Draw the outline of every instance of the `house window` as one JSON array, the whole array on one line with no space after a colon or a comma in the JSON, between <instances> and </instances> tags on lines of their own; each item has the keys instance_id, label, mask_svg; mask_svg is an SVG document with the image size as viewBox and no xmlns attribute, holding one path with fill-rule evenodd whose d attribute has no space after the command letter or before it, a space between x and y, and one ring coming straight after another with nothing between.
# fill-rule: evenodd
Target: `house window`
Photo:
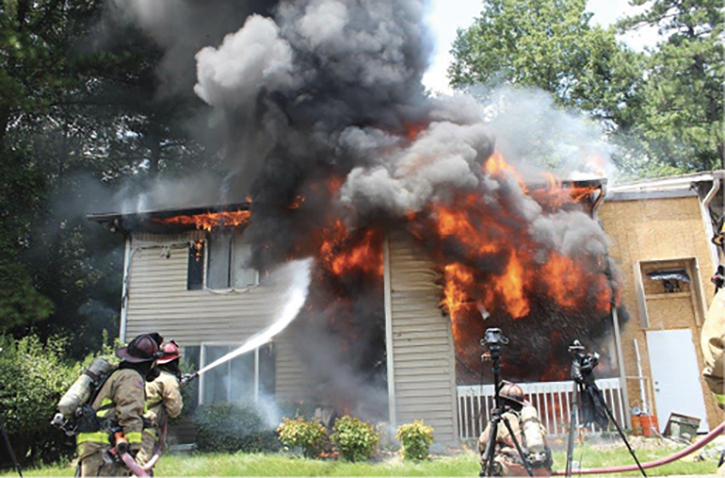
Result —
<instances>
[{"instance_id":1,"label":"house window","mask_svg":"<svg viewBox=\"0 0 725 478\"><path fill-rule=\"evenodd\" d=\"M645 284L645 293L650 294L669 294L683 292L689 293L691 278L684 263L681 267L672 267L672 265L680 265L676 262L663 262L659 263L655 262L644 265L644 269L646 279Z\"/></svg>"},{"instance_id":2,"label":"house window","mask_svg":"<svg viewBox=\"0 0 725 478\"><path fill-rule=\"evenodd\" d=\"M259 273L248 265L251 257L251 246L244 242L244 234L225 232L227 233L214 233L209 236L208 247L207 288L213 289L243 288L257 285L259 280Z\"/></svg>"},{"instance_id":3,"label":"house window","mask_svg":"<svg viewBox=\"0 0 725 478\"><path fill-rule=\"evenodd\" d=\"M256 401L263 397L269 397L274 394L275 380L274 355L272 345L268 344L255 350L234 358L216 367L201 375L199 403L230 402L243 402ZM201 361L202 367L212 363L237 348L237 345L224 345L202 344L201 349Z\"/></svg>"},{"instance_id":4,"label":"house window","mask_svg":"<svg viewBox=\"0 0 725 478\"><path fill-rule=\"evenodd\" d=\"M187 290L199 290L203 288L204 268L204 255L205 245L204 241L199 240L190 244L189 249L187 283Z\"/></svg>"}]
</instances>

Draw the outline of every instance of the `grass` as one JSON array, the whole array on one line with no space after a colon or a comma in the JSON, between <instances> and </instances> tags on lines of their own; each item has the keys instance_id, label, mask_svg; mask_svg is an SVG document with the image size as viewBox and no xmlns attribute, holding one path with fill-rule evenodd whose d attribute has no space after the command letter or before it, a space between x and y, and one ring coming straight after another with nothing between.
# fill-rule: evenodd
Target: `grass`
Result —
<instances>
[{"instance_id":1,"label":"grass","mask_svg":"<svg viewBox=\"0 0 725 478\"><path fill-rule=\"evenodd\" d=\"M439 456L421 463L404 462L396 456L365 463L350 463L334 460L317 460L286 456L281 454L219 454L169 455L163 456L155 469L155 476L462 476L477 477L479 472L478 457L472 452L466 451L454 456ZM581 462L583 468L634 464L632 457L621 443L610 445L593 445L577 446L573 460ZM647 471L649 475L701 475L714 474L716 466L715 461L692 461L691 456L682 460ZM58 465L24 470L24 476L73 476L75 470L69 465L63 466ZM648 446L645 450L635 446L636 455L642 463L670 455L679 448L668 446L656 447ZM565 464L565 451L559 451L554 453L554 470L564 469ZM639 471L628 473L605 476L639 476ZM13 470L4 470L0 476L14 476Z\"/></svg>"}]
</instances>

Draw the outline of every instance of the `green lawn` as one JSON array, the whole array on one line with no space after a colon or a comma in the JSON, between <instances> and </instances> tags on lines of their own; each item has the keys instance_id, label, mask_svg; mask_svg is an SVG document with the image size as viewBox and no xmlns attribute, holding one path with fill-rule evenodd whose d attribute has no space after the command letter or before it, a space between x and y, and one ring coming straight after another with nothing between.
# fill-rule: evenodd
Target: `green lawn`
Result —
<instances>
[{"instance_id":1,"label":"green lawn","mask_svg":"<svg viewBox=\"0 0 725 478\"><path fill-rule=\"evenodd\" d=\"M292 457L279 454L207 454L163 456L155 470L155 476L472 476L478 476L479 469L476 455L471 452L463 452L455 456L440 456L419 464L404 462L395 455L368 463L349 463L333 460L315 460ZM584 468L633 464L632 458L622 445L577 446L574 459L581 462ZM714 461L693 461L690 456L683 460L648 471L648 475L714 474L716 466ZM24 471L25 476L73 476L74 470L69 466L53 466ZM648 446L647 449L637 449L637 455L642 463L669 455L678 448ZM555 469L563 469L565 465L565 452L559 451L554 454ZM639 472L632 473L606 476L639 476ZM12 470L5 470L0 476L13 476Z\"/></svg>"}]
</instances>

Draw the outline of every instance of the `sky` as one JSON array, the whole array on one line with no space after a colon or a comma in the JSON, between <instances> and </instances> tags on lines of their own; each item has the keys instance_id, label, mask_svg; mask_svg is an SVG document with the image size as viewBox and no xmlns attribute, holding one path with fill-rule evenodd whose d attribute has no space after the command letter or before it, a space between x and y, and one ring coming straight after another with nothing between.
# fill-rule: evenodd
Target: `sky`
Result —
<instances>
[{"instance_id":1,"label":"sky","mask_svg":"<svg viewBox=\"0 0 725 478\"><path fill-rule=\"evenodd\" d=\"M430 0L430 7L427 20L435 38L436 49L431 66L422 80L426 87L435 92L444 93L451 93L446 76L446 71L452 60L450 50L458 28L467 28L481 12L483 0ZM628 5L628 0L588 0L587 10L593 13L592 23L604 26L610 25L622 16L637 13L637 9ZM652 29L632 33L620 39L625 42L633 49L640 51L646 46L655 44L657 36L656 30ZM455 8L450 7L455 2Z\"/></svg>"}]
</instances>

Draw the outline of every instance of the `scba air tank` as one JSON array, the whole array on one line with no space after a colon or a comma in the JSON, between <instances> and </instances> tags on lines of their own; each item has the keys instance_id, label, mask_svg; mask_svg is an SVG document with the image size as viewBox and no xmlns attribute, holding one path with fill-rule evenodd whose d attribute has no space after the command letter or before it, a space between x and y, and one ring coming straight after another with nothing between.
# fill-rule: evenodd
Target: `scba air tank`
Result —
<instances>
[{"instance_id":1,"label":"scba air tank","mask_svg":"<svg viewBox=\"0 0 725 478\"><path fill-rule=\"evenodd\" d=\"M531 406L524 406L521 412L521 417L524 441L525 446L529 454L529 458L533 461L538 461L542 460L546 453L546 443L542 427L538 418L538 414L535 408Z\"/></svg>"},{"instance_id":2,"label":"scba air tank","mask_svg":"<svg viewBox=\"0 0 725 478\"><path fill-rule=\"evenodd\" d=\"M103 376L112 371L113 367L109 362L102 358L96 358L90 366L73 384L64 395L58 404L58 411L67 419L72 418L76 410L82 405L88 401L94 389L94 384Z\"/></svg>"}]
</instances>

